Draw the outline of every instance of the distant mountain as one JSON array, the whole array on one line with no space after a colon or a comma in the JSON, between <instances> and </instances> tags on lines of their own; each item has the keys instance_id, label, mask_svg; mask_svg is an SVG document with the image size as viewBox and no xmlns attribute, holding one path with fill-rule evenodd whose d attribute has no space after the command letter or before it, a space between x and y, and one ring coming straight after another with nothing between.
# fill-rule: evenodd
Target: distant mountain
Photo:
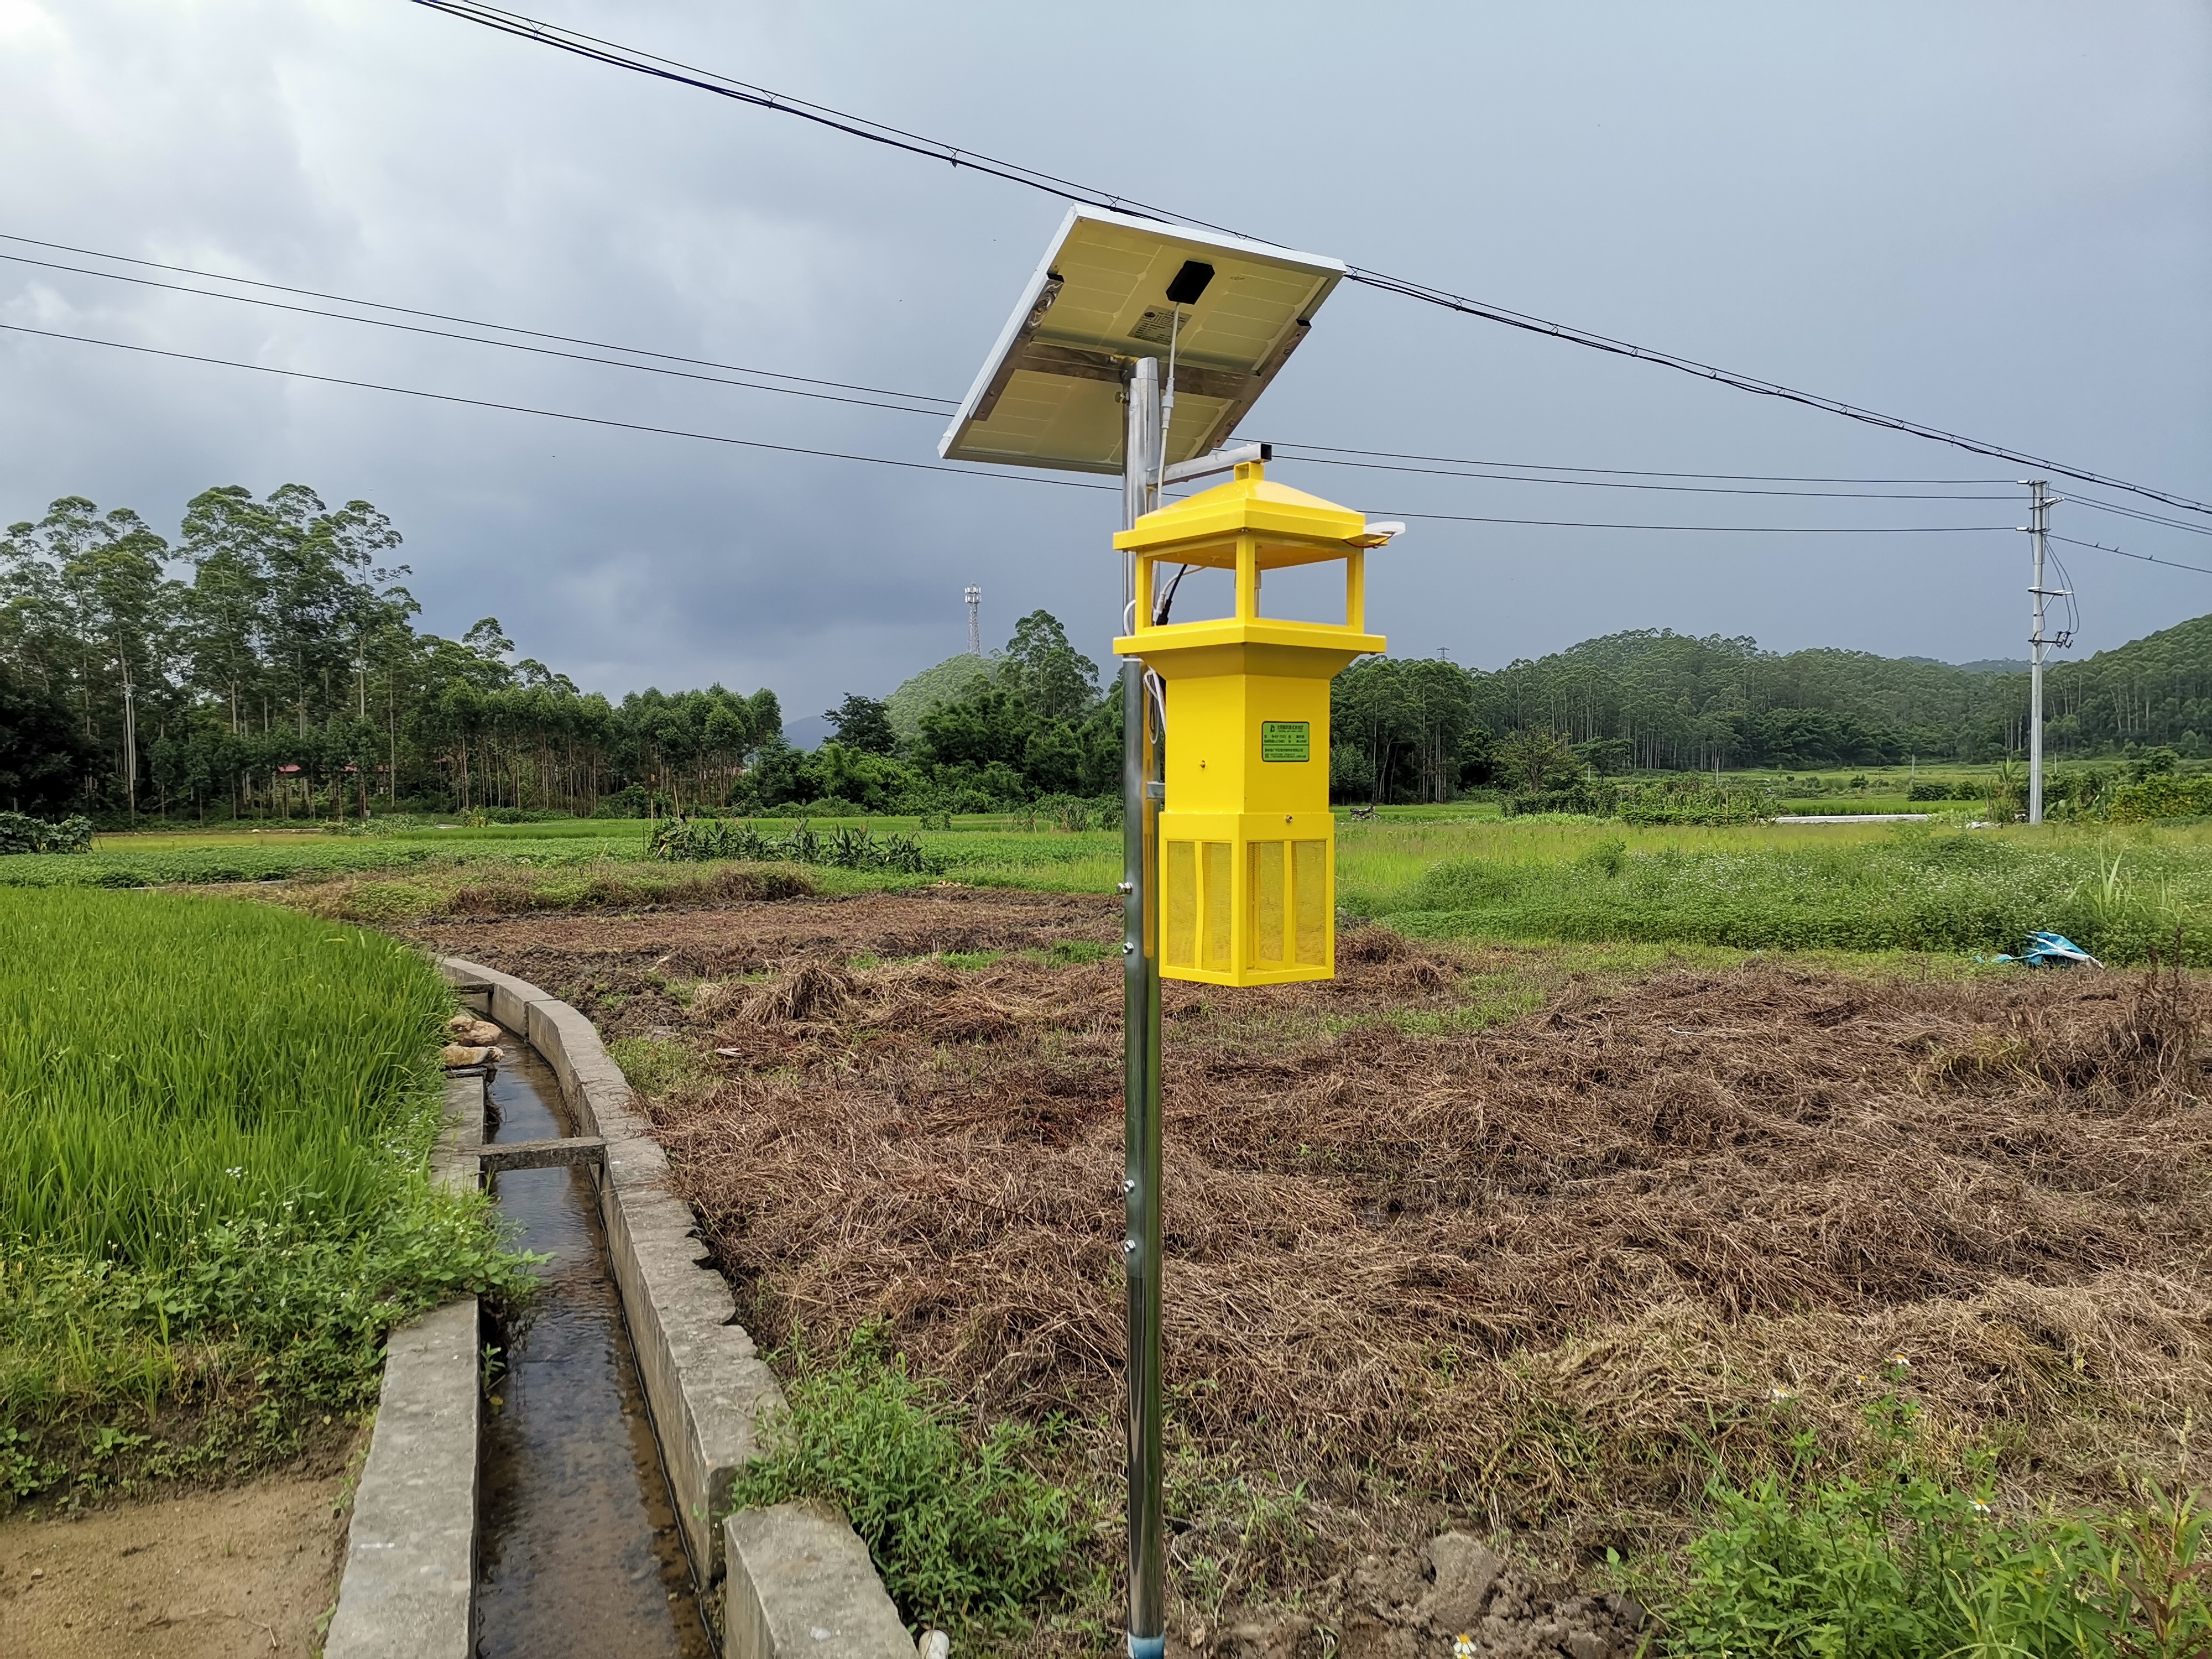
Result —
<instances>
[{"instance_id":1,"label":"distant mountain","mask_svg":"<svg viewBox=\"0 0 2212 1659\"><path fill-rule=\"evenodd\" d=\"M785 740L794 747L811 751L832 735L834 728L825 715L814 714L786 721L781 729Z\"/></svg>"},{"instance_id":2,"label":"distant mountain","mask_svg":"<svg viewBox=\"0 0 2212 1659\"><path fill-rule=\"evenodd\" d=\"M2059 661L2046 670L2046 744L2067 750L2110 751L2130 743L2172 746L2189 757L2212 753L2212 616L2207 614L2077 661ZM2023 669L2014 681L2024 698L2027 676Z\"/></svg>"},{"instance_id":3,"label":"distant mountain","mask_svg":"<svg viewBox=\"0 0 2212 1659\"><path fill-rule=\"evenodd\" d=\"M1955 664L1942 659L1909 654L1896 660L1933 668L1954 668L1966 673L2001 673L2026 672L2030 665L2026 659L1988 659Z\"/></svg>"},{"instance_id":4,"label":"distant mountain","mask_svg":"<svg viewBox=\"0 0 2212 1659\"><path fill-rule=\"evenodd\" d=\"M1488 673L1469 671L1468 693L1475 718L1493 733L1547 726L1579 741L1620 740L1642 766L1699 765L1701 757L1792 752L1774 733L1791 726L1791 716L1808 712L1838 723L1828 742L1844 759L1873 761L1910 755L1984 760L2025 748L2028 665L2017 659L1985 659L1960 665L1829 648L1771 653L1747 637L1691 636L1656 629L1609 635ZM2046 748L2055 755L2112 754L2130 744L2172 745L2188 757L2212 754L2212 614L2075 662L2053 655L2045 675Z\"/></svg>"}]
</instances>

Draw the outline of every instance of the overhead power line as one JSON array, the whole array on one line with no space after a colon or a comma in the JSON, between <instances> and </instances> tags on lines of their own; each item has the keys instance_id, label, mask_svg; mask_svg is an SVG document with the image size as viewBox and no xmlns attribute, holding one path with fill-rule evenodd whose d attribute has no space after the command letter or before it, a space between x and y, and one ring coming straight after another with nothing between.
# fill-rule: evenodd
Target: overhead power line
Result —
<instances>
[{"instance_id":1,"label":"overhead power line","mask_svg":"<svg viewBox=\"0 0 2212 1659\"><path fill-rule=\"evenodd\" d=\"M1823 535L1989 533L2012 531L2013 526L1797 526L1718 525L1627 524L1611 521L1569 521L1414 512L1395 508L1375 508L1376 513L1389 518L1540 526L1709 533L1791 534Z\"/></svg>"},{"instance_id":2,"label":"overhead power line","mask_svg":"<svg viewBox=\"0 0 2212 1659\"><path fill-rule=\"evenodd\" d=\"M216 357L2 323L0 331L100 346L140 354L240 369L266 374L406 396L465 406L531 415L571 422L791 454L821 457L896 468L1070 489L1118 490L1118 487L1037 475L992 472L950 465L921 462L800 447L585 415Z\"/></svg>"},{"instance_id":3,"label":"overhead power line","mask_svg":"<svg viewBox=\"0 0 2212 1659\"><path fill-rule=\"evenodd\" d=\"M474 0L411 0L413 3L579 57L798 118L855 138L1000 179L1064 200L1216 231L1279 246L1280 243L876 121ZM1741 391L1810 407L1861 422L2133 494L2188 511L2212 514L2212 504L1929 425L1454 293L1444 288L1355 265L1346 268L1349 279L1376 289L1606 353L1665 367Z\"/></svg>"},{"instance_id":4,"label":"overhead power line","mask_svg":"<svg viewBox=\"0 0 2212 1659\"><path fill-rule=\"evenodd\" d=\"M728 372L921 402L952 405L956 399L777 372L753 367L733 365L648 349L595 340L336 294L141 258L0 232L1 240L213 281L224 282L339 303L551 341ZM51 267L121 281L145 283L143 279L25 258L21 256L0 254L0 258L31 264L49 264ZM216 294L210 290L179 288L176 290L270 306L276 302L255 300L241 295ZM347 320L375 324L381 319L355 317ZM324 316L340 316L343 313L312 312ZM503 344L510 343L486 340L482 343ZM148 286L172 287L168 284L143 283ZM308 310L305 307L283 307L286 309Z\"/></svg>"},{"instance_id":5,"label":"overhead power line","mask_svg":"<svg viewBox=\"0 0 2212 1659\"><path fill-rule=\"evenodd\" d=\"M0 252L0 260L203 297L343 321L434 337L710 384L790 395L817 400L944 418L944 411L795 386L778 386L568 350L412 324L279 301L258 296L229 294L150 279L70 265Z\"/></svg>"},{"instance_id":6,"label":"overhead power line","mask_svg":"<svg viewBox=\"0 0 2212 1659\"><path fill-rule=\"evenodd\" d=\"M2103 501L2070 493L2063 498L2065 504L2077 504L2148 523L2202 535L2212 535L2212 527L2203 526L2157 514L2143 512L2124 504Z\"/></svg>"},{"instance_id":7,"label":"overhead power line","mask_svg":"<svg viewBox=\"0 0 2212 1659\"><path fill-rule=\"evenodd\" d=\"M1958 486L2010 484L2016 481L2008 478L1975 477L1875 477L1819 475L1752 475L1656 470L1578 466L1352 448L1278 441L1276 448L1295 448L1322 454L1344 455L1456 466L1509 468L1524 471L1601 474L1610 476L1709 480L1726 482L1954 485Z\"/></svg>"},{"instance_id":8,"label":"overhead power line","mask_svg":"<svg viewBox=\"0 0 2212 1659\"><path fill-rule=\"evenodd\" d=\"M442 327L426 327L421 323L395 323L387 316L355 316L348 312L326 312L317 305L291 305L280 299L263 299L258 295L221 295L210 288L187 288L182 283L164 283L147 276L126 276L112 270L86 270L83 265L61 265L54 261L0 252L0 257L20 265L39 265L46 270L68 270L80 276L100 276L112 283L134 283L141 288L163 288L173 295L196 295L201 299L221 299L305 316L325 316L341 323L356 323L471 345L495 345L504 352L528 352L532 356L557 356L571 362L598 362L609 369L631 369L638 374L661 374L678 380L700 380L707 385L729 385L744 392L779 392L788 398L813 398L820 403L847 403L862 410L890 410L896 414L923 414L945 419L943 410L918 410L904 403L884 403L878 398L849 398L840 392L810 392L795 385L766 385L759 380L734 380L725 374L696 374L694 369L672 369L656 362L629 362L618 356L594 356L587 352L565 352L552 345L526 345L521 341L498 341Z\"/></svg>"},{"instance_id":9,"label":"overhead power line","mask_svg":"<svg viewBox=\"0 0 2212 1659\"><path fill-rule=\"evenodd\" d=\"M0 261L158 289L573 361L596 363L708 384L724 385L943 418L943 411L805 390L802 386L830 386L919 402L951 403L955 400L728 365L405 307L354 296L276 284L2 233L0 239L112 262L131 264L210 281L250 284L343 305L459 323L468 328L495 330L663 360L800 382L801 386L781 386L546 347L246 295L216 290L0 252ZM1673 472L1485 461L1283 442L1285 458L1318 464L1441 476L1620 489L1634 488L1703 493L1815 496L1829 495L1845 499L2014 499L1944 495L1885 495L1869 491L1741 490L1676 484L1633 484L1613 481L1632 477L1712 479L1771 483L1971 484L2002 481L1972 479L1867 479ZM1521 477L1520 474L1602 474L1606 477ZM1385 461L1434 463L1437 465L1383 466ZM1440 471L1442 467L1511 469L1508 471ZM1342 455L1370 458L1360 461L1334 459Z\"/></svg>"},{"instance_id":10,"label":"overhead power line","mask_svg":"<svg viewBox=\"0 0 2212 1659\"><path fill-rule=\"evenodd\" d=\"M326 385L339 385L418 398L430 398L440 403L453 403L514 414L532 414L552 420L566 420L626 431L641 431L651 435L666 435L670 438L690 438L700 442L718 442L803 456L817 456L827 460L852 460L881 467L899 467L908 471L946 471L972 477L1001 477L1008 483L1024 483L1027 484L1058 484L1067 489L1110 489L1108 484L1080 484L1071 480L1052 480L1024 473L996 473L993 471L970 471L962 467L942 467L925 462L913 462L884 456L860 456L836 449L809 449L800 445L774 445L750 438L734 438L731 435L681 429L678 427L656 427L631 420L612 420L598 416L583 416L560 410L543 410L516 403L499 403L490 398L467 398L442 392L426 392L417 387L398 387L374 380L359 380L322 374L311 374L304 369L277 369L262 362L238 362L231 358L219 358L193 352L172 352L147 345L130 345L123 341L104 341L81 334L64 334L57 330L33 330L29 327L8 326L10 331L77 343L81 345L100 345L153 356L167 356L192 362L208 362L219 368L236 368L262 374L276 374L304 380L319 380ZM1759 480L1762 483L1822 483L1826 484L1846 484L1850 483L1891 483L1918 484L1937 484L1942 482L1960 484L1976 484L1987 482L1978 477L1960 477L1956 480L1937 480L1934 477L1814 477L1808 476L1776 476L1772 473L1665 473L1620 467L1556 467L1545 462L1485 462L1451 456L1419 456L1382 449L1346 449L1330 445L1279 445L1279 449L1299 449L1303 452L1326 452L1322 453L1307 453L1304 456L1285 456L1285 460L1302 460L1309 465L1336 465L1340 467L1366 467L1373 471L1401 471L1405 473L1424 473L1439 477L1476 477L1480 480L1500 480L1504 483L1561 483L1566 484L1579 483L1613 489L1678 489L1666 484L1610 484L1585 477L1522 477L1509 471L1449 471L1449 469L1479 469L1482 467L1514 467L1528 471L1556 471L1562 473L1632 473L1642 477L1722 477L1725 480ZM1414 511L1401 511L1401 518L1415 518L1439 522L1454 522L1457 525L1519 525L1542 529L1619 529L1622 531L1684 531L1687 533L1753 533L1757 535L1937 535L1961 531L1996 531L2005 526L1978 526L1975 525L1925 525L1922 526L1806 526L1802 525L1623 525L1606 520L1547 520L1544 518L1508 518L1504 515L1479 515L1475 514L1418 514ZM399 327L406 331L460 341L472 341L479 345L505 345L529 352L539 352L542 348L517 345L510 341L491 341L466 334L453 334L446 330L428 330L403 323L393 323L369 316L350 316L343 312L324 312L307 305L286 305L276 301L263 301L241 295L226 295L199 288L185 288L179 283L150 283L145 279L82 268L78 265L62 265L40 258L25 258L18 254L0 253L0 258L51 270L65 270L88 276L106 276L110 279L203 296L206 299L235 299L256 305L273 305L278 310L303 313L311 316L326 316L354 323L369 323L379 327ZM280 283L263 283L267 288L334 301L343 305L365 305L382 310L394 310L420 316L434 316L441 321L459 321L471 327L489 327L525 334L533 334L539 338L560 338L563 341L578 337L529 330L516 330L505 323L478 323L471 319L450 319L439 312L412 312L398 305L384 305L379 301L364 301L343 295L327 295L316 289L286 289ZM1715 489L1696 493L1722 493L1725 495L1804 495L1827 500L2009 500L1985 495L1895 495L1892 493L1875 493L1871 491L1757 491L1753 488L1737 492L1735 489ZM63 250L66 252L78 252L92 258L113 258L131 264L137 264L216 281L235 281L239 283L255 283L249 276L221 276L214 272L204 272L180 265L159 265L156 261L143 261L140 258L128 258L125 254L108 254L92 248L70 248L64 243L47 243L31 237L9 237L6 232L0 232L0 239ZM2052 539L2068 543L2072 546L2080 546L2148 564L2160 564L2175 571L2190 571L2212 576L2212 569L2173 560L2162 560L2151 553L2136 553L2098 542L2081 542L2058 535ZM2142 520L2148 525L2162 525L2170 528L2206 533L2196 526L2152 514L2144 514L2118 502L2103 502L2080 495L2068 495L2070 501ZM1439 470L1425 467L1387 467L1383 465L1329 459L1328 456L1377 456L1401 460L1432 460L1443 465ZM701 376L697 374L683 374L678 377L714 385L736 385L761 392L786 392L793 387L767 387L763 385L750 385L741 380L725 380L720 376ZM613 358L594 358L573 352L544 352L548 356L558 356L584 362L607 362L612 368L649 368L635 362L623 362ZM932 414L925 410L904 410L898 404L878 404L854 398L831 398L836 403L863 403L863 407L874 407L878 410L893 410L902 414ZM805 380L806 385L848 385L839 380L825 380L810 376L775 376L793 380ZM639 347L620 347L617 345L604 345L601 349L616 349L619 352L639 352ZM766 369L733 369L743 374L773 374ZM693 361L702 363L702 358L675 358L675 361ZM734 368L734 365L712 365L712 368ZM922 394L889 394L892 396L926 396ZM671 356L671 354L650 354L650 356ZM801 392L799 396L815 396Z\"/></svg>"},{"instance_id":11,"label":"overhead power line","mask_svg":"<svg viewBox=\"0 0 2212 1659\"><path fill-rule=\"evenodd\" d=\"M2141 562L2153 563L2162 567L2212 575L2212 567L2202 567L2127 550L2094 542L2084 541L2046 532L2049 539Z\"/></svg>"},{"instance_id":12,"label":"overhead power line","mask_svg":"<svg viewBox=\"0 0 2212 1659\"><path fill-rule=\"evenodd\" d=\"M9 324L0 324L0 331L264 374L643 434L896 468L1069 489L1111 491L1119 488L1026 472L1001 472L803 447L617 419L255 363ZM2010 532L2011 526L1943 526L1855 527L1790 526L1704 526L1654 525L1405 513L1395 516L1439 520L1553 527L1730 533L1850 535Z\"/></svg>"},{"instance_id":13,"label":"overhead power line","mask_svg":"<svg viewBox=\"0 0 2212 1659\"><path fill-rule=\"evenodd\" d=\"M1506 471L1420 466L1400 463L1356 460L1304 453L1285 456L1305 464L1416 475L1591 488L1711 495L1870 501L1916 500L1981 501L2016 499L2014 495L1965 495L1929 492L1891 492L1760 489L1730 485L1668 483L1583 477L1547 477ZM1277 444L1278 453L1304 447Z\"/></svg>"}]
</instances>

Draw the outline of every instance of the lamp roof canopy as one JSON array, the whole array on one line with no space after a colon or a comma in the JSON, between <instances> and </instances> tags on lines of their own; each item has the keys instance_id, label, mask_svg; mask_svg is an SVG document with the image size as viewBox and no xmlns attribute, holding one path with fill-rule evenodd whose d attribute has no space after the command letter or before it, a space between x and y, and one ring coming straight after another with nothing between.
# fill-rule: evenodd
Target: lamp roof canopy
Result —
<instances>
[{"instance_id":1,"label":"lamp roof canopy","mask_svg":"<svg viewBox=\"0 0 2212 1659\"><path fill-rule=\"evenodd\" d=\"M1369 532L1363 514L1265 477L1261 463L1246 463L1227 482L1140 517L1132 528L1115 535L1115 549L1203 567L1234 568L1238 539L1249 534L1259 538L1257 568L1265 570L1340 558L1389 539Z\"/></svg>"}]
</instances>

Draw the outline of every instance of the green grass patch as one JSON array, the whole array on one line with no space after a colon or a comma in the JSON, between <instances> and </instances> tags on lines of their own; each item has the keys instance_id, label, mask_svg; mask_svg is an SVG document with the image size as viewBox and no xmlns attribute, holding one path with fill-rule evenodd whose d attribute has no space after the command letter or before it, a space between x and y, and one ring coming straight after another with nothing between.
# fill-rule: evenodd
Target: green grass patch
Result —
<instances>
[{"instance_id":1,"label":"green grass patch","mask_svg":"<svg viewBox=\"0 0 2212 1659\"><path fill-rule=\"evenodd\" d=\"M436 1051L453 999L428 963L394 940L270 907L183 896L0 888L0 1432L7 1449L0 1502L253 1461L293 1449L314 1415L361 1409L374 1401L384 1330L459 1293L520 1294L526 1263L503 1250L486 1200L433 1189L426 1168L443 1112Z\"/></svg>"},{"instance_id":2,"label":"green grass patch","mask_svg":"<svg viewBox=\"0 0 2212 1659\"><path fill-rule=\"evenodd\" d=\"M767 1451L738 1474L729 1494L731 1509L765 1507L801 1498L824 1499L842 1509L870 1550L888 1590L909 1624L938 1623L952 1628L1019 1625L1042 1603L1060 1593L1085 1517L1075 1496L1042 1480L1029 1465L1042 1431L1007 1422L973 1432L934 1382L910 1376L902 1357L885 1353L876 1333L864 1330L833 1360L817 1364L801 1349L776 1357L788 1407L765 1428Z\"/></svg>"},{"instance_id":3,"label":"green grass patch","mask_svg":"<svg viewBox=\"0 0 2212 1659\"><path fill-rule=\"evenodd\" d=\"M2176 953L2192 965L2212 963L2212 857L2181 836L2013 836L1907 826L1838 826L1843 838L1827 839L1822 830L1715 831L1668 839L1591 835L1535 847L1498 845L1414 866L1367 855L1368 880L1341 883L1346 904L1419 937L1548 940L1672 942L1763 949L1992 952L2014 950L2031 929L2056 928L2109 962L2129 964ZM1772 837L1823 836L1794 843Z\"/></svg>"},{"instance_id":4,"label":"green grass patch","mask_svg":"<svg viewBox=\"0 0 2212 1659\"><path fill-rule=\"evenodd\" d=\"M1002 950L988 949L975 951L945 951L939 953L937 959L948 967L963 970L978 970L993 965L1003 958L1006 953Z\"/></svg>"},{"instance_id":5,"label":"green grass patch","mask_svg":"<svg viewBox=\"0 0 2212 1659\"><path fill-rule=\"evenodd\" d=\"M212 846L119 845L126 837L103 837L106 846L94 853L71 854L20 854L0 858L0 887L128 888L179 884L207 884L311 878L369 870L395 870L426 865L438 856L434 848L373 841L356 842L289 836L251 843Z\"/></svg>"},{"instance_id":6,"label":"green grass patch","mask_svg":"<svg viewBox=\"0 0 2212 1659\"><path fill-rule=\"evenodd\" d=\"M670 1037L630 1036L614 1039L607 1044L609 1053L632 1086L647 1095L665 1099L699 1088L712 1078L706 1057L695 1047Z\"/></svg>"},{"instance_id":7,"label":"green grass patch","mask_svg":"<svg viewBox=\"0 0 2212 1659\"><path fill-rule=\"evenodd\" d=\"M1053 967L1076 966L1121 956L1120 946L1093 940L1058 940L1047 947L1024 951L1020 954L1023 959Z\"/></svg>"},{"instance_id":8,"label":"green grass patch","mask_svg":"<svg viewBox=\"0 0 2212 1659\"><path fill-rule=\"evenodd\" d=\"M1687 1547L1688 1571L1668 1611L1665 1651L1677 1655L1768 1655L1773 1659L1928 1659L1929 1656L2084 1659L2124 1655L2174 1659L2212 1651L2211 1558L2193 1498L2176 1498L2146 1480L2124 1505L2106 1512L2002 1511L1985 1456L1948 1476L1919 1457L1910 1408L1887 1400L1871 1407L1886 1450L1869 1468L1820 1480L1803 1478L1816 1450L1802 1441L1798 1468L1741 1486L1718 1480L1707 1491L1712 1524Z\"/></svg>"}]
</instances>

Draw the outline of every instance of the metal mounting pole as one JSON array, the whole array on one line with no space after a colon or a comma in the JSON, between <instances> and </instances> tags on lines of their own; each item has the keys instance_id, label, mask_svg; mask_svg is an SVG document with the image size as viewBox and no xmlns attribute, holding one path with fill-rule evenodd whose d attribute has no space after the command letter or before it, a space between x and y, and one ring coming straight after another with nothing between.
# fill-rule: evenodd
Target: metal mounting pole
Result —
<instances>
[{"instance_id":1,"label":"metal mounting pole","mask_svg":"<svg viewBox=\"0 0 2212 1659\"><path fill-rule=\"evenodd\" d=\"M1162 1474L1160 993L1156 889L1158 816L1164 794L1158 732L1142 662L1126 659L1120 669L1124 726L1125 1050L1125 1265L1127 1328L1127 1649L1131 1659L1160 1659L1164 1651L1165 1591L1161 1492ZM1136 361L1127 382L1124 528L1156 505L1162 437L1159 363L1149 358ZM1142 622L1127 609L1136 591L1133 554L1124 564L1124 615L1128 632Z\"/></svg>"}]
</instances>

